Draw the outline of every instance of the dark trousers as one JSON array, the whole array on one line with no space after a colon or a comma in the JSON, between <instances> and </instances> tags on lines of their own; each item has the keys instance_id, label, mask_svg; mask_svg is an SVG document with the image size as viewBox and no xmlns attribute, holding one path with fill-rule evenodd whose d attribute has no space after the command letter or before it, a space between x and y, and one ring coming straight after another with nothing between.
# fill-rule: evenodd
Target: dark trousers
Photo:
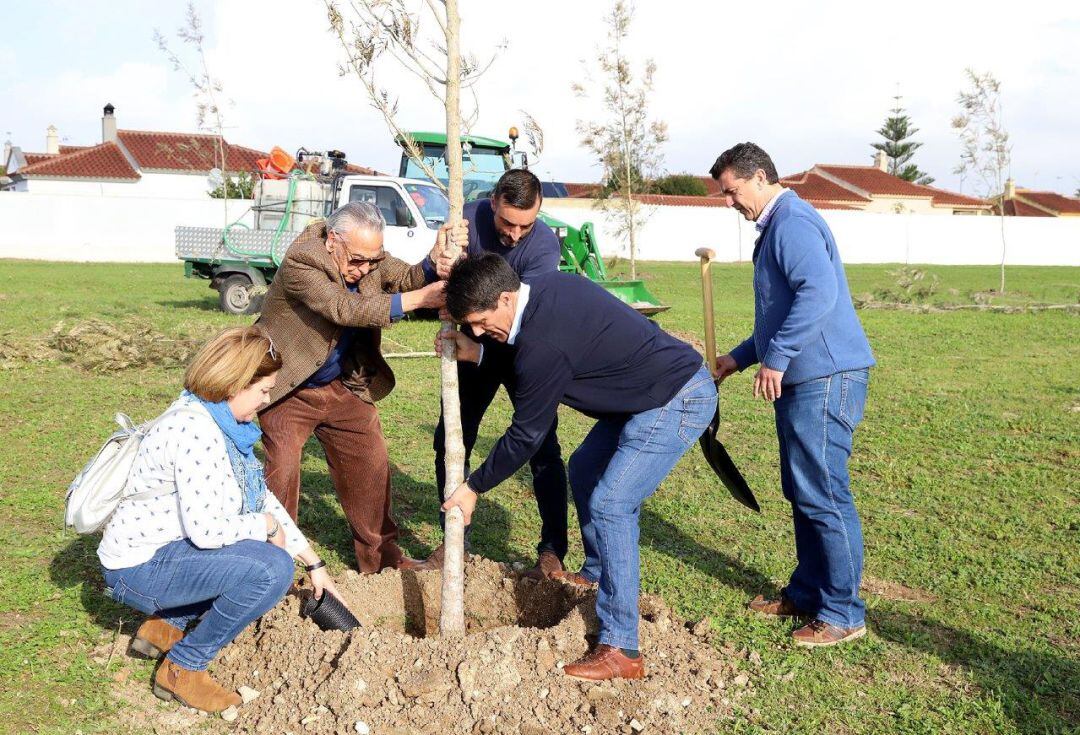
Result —
<instances>
[{"instance_id":1,"label":"dark trousers","mask_svg":"<svg viewBox=\"0 0 1080 735\"><path fill-rule=\"evenodd\" d=\"M352 532L358 569L363 573L373 573L387 567L395 567L403 556L397 544L398 529L391 516L391 492L388 456L377 408L362 400L342 384L339 379L325 386L298 389L262 413L259 418L267 460L265 474L267 485L295 521L297 515L300 492L300 469L303 447L313 432L324 450L331 479Z\"/></svg>"},{"instance_id":2,"label":"dark trousers","mask_svg":"<svg viewBox=\"0 0 1080 735\"><path fill-rule=\"evenodd\" d=\"M529 463L533 478L533 490L542 524L537 553L550 550L562 560L567 552L567 513L568 497L566 469L561 457L561 449L557 439L557 418ZM469 461L483 416L493 399L500 385L504 385L513 404L515 396L512 367L512 353L505 346L486 344L482 366L458 362L459 389L463 438L465 450L465 477L470 473ZM436 488L441 506L443 489L445 482L445 430L441 415L434 436ZM469 546L470 527L465 528L465 545ZM440 524L445 520L440 512Z\"/></svg>"}]
</instances>

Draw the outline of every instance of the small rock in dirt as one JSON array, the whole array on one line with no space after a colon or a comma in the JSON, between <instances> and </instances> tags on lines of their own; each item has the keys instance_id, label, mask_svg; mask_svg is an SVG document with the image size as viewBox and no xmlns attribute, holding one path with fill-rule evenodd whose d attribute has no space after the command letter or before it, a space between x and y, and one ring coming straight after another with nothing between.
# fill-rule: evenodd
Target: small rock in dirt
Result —
<instances>
[{"instance_id":1,"label":"small rock in dirt","mask_svg":"<svg viewBox=\"0 0 1080 735\"><path fill-rule=\"evenodd\" d=\"M709 617L703 617L699 622L694 625L691 631L694 635L700 638L705 638L711 634L711 623Z\"/></svg>"},{"instance_id":2,"label":"small rock in dirt","mask_svg":"<svg viewBox=\"0 0 1080 735\"><path fill-rule=\"evenodd\" d=\"M360 735L370 735L370 728L365 722L361 721L357 721L354 725L354 730Z\"/></svg>"},{"instance_id":3,"label":"small rock in dirt","mask_svg":"<svg viewBox=\"0 0 1080 735\"><path fill-rule=\"evenodd\" d=\"M243 704L247 704L259 697L261 693L260 691L247 686L240 686L237 690L241 697Z\"/></svg>"},{"instance_id":4,"label":"small rock in dirt","mask_svg":"<svg viewBox=\"0 0 1080 735\"><path fill-rule=\"evenodd\" d=\"M743 687L747 685L749 681L749 677L745 674L739 674L733 679L733 684L738 687Z\"/></svg>"},{"instance_id":5,"label":"small rock in dirt","mask_svg":"<svg viewBox=\"0 0 1080 735\"><path fill-rule=\"evenodd\" d=\"M538 693L538 698L541 700L545 699L549 693L549 688L542 688Z\"/></svg>"},{"instance_id":6,"label":"small rock in dirt","mask_svg":"<svg viewBox=\"0 0 1080 735\"><path fill-rule=\"evenodd\" d=\"M228 722L234 722L238 717L238 712L235 706L231 706L226 709L222 711L220 715L222 719Z\"/></svg>"},{"instance_id":7,"label":"small rock in dirt","mask_svg":"<svg viewBox=\"0 0 1080 735\"><path fill-rule=\"evenodd\" d=\"M630 724L631 729L636 732L640 732L644 730L644 725L639 721L635 718L636 719L631 719Z\"/></svg>"},{"instance_id":8,"label":"small rock in dirt","mask_svg":"<svg viewBox=\"0 0 1080 735\"><path fill-rule=\"evenodd\" d=\"M366 691L368 687L367 683L363 678L358 678L354 683L354 687L357 693L362 693Z\"/></svg>"},{"instance_id":9,"label":"small rock in dirt","mask_svg":"<svg viewBox=\"0 0 1080 735\"><path fill-rule=\"evenodd\" d=\"M594 687L587 690L586 697L589 702L597 703L609 699L614 699L617 695L614 690L604 687Z\"/></svg>"},{"instance_id":10,"label":"small rock in dirt","mask_svg":"<svg viewBox=\"0 0 1080 735\"><path fill-rule=\"evenodd\" d=\"M692 702L691 698L687 697L682 700L681 705L685 708L690 706Z\"/></svg>"},{"instance_id":11,"label":"small rock in dirt","mask_svg":"<svg viewBox=\"0 0 1080 735\"><path fill-rule=\"evenodd\" d=\"M760 655L757 651L751 651L748 656L748 659L753 666L759 666L763 663Z\"/></svg>"}]
</instances>

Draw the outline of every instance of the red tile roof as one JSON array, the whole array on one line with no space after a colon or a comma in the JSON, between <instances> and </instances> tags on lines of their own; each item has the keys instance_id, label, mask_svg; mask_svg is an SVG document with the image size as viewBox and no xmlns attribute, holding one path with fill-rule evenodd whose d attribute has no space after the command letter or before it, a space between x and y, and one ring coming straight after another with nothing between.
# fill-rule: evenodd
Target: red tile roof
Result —
<instances>
[{"instance_id":1,"label":"red tile roof","mask_svg":"<svg viewBox=\"0 0 1080 735\"><path fill-rule=\"evenodd\" d=\"M908 197L931 198L932 194L917 185L894 176L873 166L819 165L815 168L865 191L872 196Z\"/></svg>"},{"instance_id":2,"label":"red tile roof","mask_svg":"<svg viewBox=\"0 0 1080 735\"><path fill-rule=\"evenodd\" d=\"M671 195L644 194L640 195L634 195L634 199L646 204L674 206L726 207L726 201L720 198L705 196Z\"/></svg>"},{"instance_id":3,"label":"red tile roof","mask_svg":"<svg viewBox=\"0 0 1080 735\"><path fill-rule=\"evenodd\" d=\"M1034 191L1017 188L1016 196L1034 205L1048 209L1060 214L1080 214L1080 199L1065 196L1055 192L1045 191Z\"/></svg>"},{"instance_id":4,"label":"red tile roof","mask_svg":"<svg viewBox=\"0 0 1080 735\"><path fill-rule=\"evenodd\" d=\"M138 180L140 176L131 166L119 147L113 143L104 143L99 145L61 155L46 155L45 159L19 169L14 175L74 178Z\"/></svg>"},{"instance_id":5,"label":"red tile roof","mask_svg":"<svg viewBox=\"0 0 1080 735\"><path fill-rule=\"evenodd\" d=\"M92 146L83 146L63 145L59 145L59 154L65 154L81 150L84 150Z\"/></svg>"},{"instance_id":6,"label":"red tile roof","mask_svg":"<svg viewBox=\"0 0 1080 735\"><path fill-rule=\"evenodd\" d=\"M812 171L803 172L780 179L780 183L796 192L804 200L816 202L849 202L865 204L870 200Z\"/></svg>"},{"instance_id":7,"label":"red tile roof","mask_svg":"<svg viewBox=\"0 0 1080 735\"><path fill-rule=\"evenodd\" d=\"M985 200L974 197L970 197L957 193L944 190L931 186L915 184L921 189L927 190L932 196L932 206L953 207L982 208L989 208L990 203Z\"/></svg>"},{"instance_id":8,"label":"red tile roof","mask_svg":"<svg viewBox=\"0 0 1080 735\"><path fill-rule=\"evenodd\" d=\"M570 197L575 198L593 198L600 188L600 185L595 183L572 183L568 182L564 184Z\"/></svg>"},{"instance_id":9,"label":"red tile roof","mask_svg":"<svg viewBox=\"0 0 1080 735\"><path fill-rule=\"evenodd\" d=\"M210 169L222 167L217 136L205 134L172 133L148 131L118 130L118 138L142 170L179 171L198 173L207 173ZM255 159L269 154L241 146L233 145L224 141L226 166L231 171L255 171Z\"/></svg>"},{"instance_id":10,"label":"red tile roof","mask_svg":"<svg viewBox=\"0 0 1080 735\"><path fill-rule=\"evenodd\" d=\"M28 166L55 158L59 154L23 152L23 155L26 161L27 166Z\"/></svg>"},{"instance_id":11,"label":"red tile roof","mask_svg":"<svg viewBox=\"0 0 1080 735\"><path fill-rule=\"evenodd\" d=\"M1012 199L1004 201L1004 211L1006 216L1043 217L1053 217L1054 215L1046 211L1030 205L1018 199ZM1000 211L997 205L994 205L993 210L996 215Z\"/></svg>"},{"instance_id":12,"label":"red tile roof","mask_svg":"<svg viewBox=\"0 0 1080 735\"><path fill-rule=\"evenodd\" d=\"M816 209L859 211L859 208L840 203L820 200L805 200Z\"/></svg>"}]
</instances>

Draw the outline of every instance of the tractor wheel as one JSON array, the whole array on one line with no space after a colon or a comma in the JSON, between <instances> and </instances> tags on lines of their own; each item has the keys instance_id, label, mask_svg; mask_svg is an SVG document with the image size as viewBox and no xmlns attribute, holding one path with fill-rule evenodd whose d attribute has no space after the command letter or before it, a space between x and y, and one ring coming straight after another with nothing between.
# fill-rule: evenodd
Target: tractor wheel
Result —
<instances>
[{"instance_id":1,"label":"tractor wheel","mask_svg":"<svg viewBox=\"0 0 1080 735\"><path fill-rule=\"evenodd\" d=\"M252 296L251 291L253 285L251 280L246 276L237 274L227 277L219 286L219 300L220 308L227 313L238 315L248 315L258 313L261 306L261 298Z\"/></svg>"}]
</instances>

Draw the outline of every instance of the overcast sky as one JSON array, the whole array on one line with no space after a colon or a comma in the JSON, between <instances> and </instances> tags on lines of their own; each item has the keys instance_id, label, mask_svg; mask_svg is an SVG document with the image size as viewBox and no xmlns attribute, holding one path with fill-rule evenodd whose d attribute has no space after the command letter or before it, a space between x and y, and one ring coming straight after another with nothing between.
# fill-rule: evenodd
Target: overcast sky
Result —
<instances>
[{"instance_id":1,"label":"overcast sky","mask_svg":"<svg viewBox=\"0 0 1080 735\"><path fill-rule=\"evenodd\" d=\"M669 125L665 170L703 174L723 149L738 141L753 140L770 152L783 176L819 163L870 164L871 146L899 88L923 146L914 161L943 186L957 190L959 146L950 124L966 67L993 72L1002 83L1006 126L1013 142L1012 174L1020 186L1072 193L1080 187L1080 3L1034 0L996 12L994 3L916 1L890 5L891 17L863 2L743 2L638 0L629 52L640 63L650 57L658 64L650 112ZM194 132L195 107L187 80L173 70L151 38L156 27L172 37L184 18L185 2L120 0L5 0L0 6L0 135L30 151L44 150L46 126L55 124L68 144L99 143L101 107L111 101L121 128ZM370 107L357 80L337 76L341 52L328 32L324 4L314 0L197 0L208 36L209 61L230 99L225 136L232 142L266 150L271 146L343 149L351 161L396 174L397 155L379 115ZM600 171L579 144L574 121L598 112L571 93L571 83L586 76L584 64L605 44L605 0L547 0L538 3L461 0L465 46L484 58L505 38L509 44L477 87L481 110L473 132L502 138L524 109L542 123L547 143L537 169L544 179L596 181ZM442 110L415 81L387 68L383 78L399 95L401 123L408 129L440 129Z\"/></svg>"}]
</instances>

